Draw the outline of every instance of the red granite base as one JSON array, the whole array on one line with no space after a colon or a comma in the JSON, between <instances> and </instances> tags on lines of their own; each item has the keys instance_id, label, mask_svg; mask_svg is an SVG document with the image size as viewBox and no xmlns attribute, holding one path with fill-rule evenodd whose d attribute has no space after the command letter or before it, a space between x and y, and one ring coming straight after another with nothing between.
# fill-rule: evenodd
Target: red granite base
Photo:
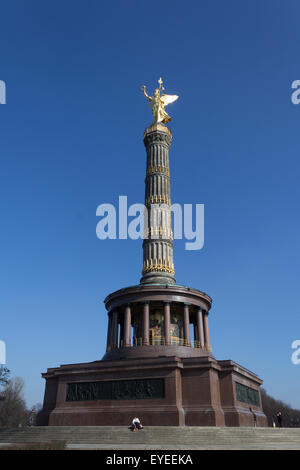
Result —
<instances>
[{"instance_id":1,"label":"red granite base","mask_svg":"<svg viewBox=\"0 0 300 470\"><path fill-rule=\"evenodd\" d=\"M208 352L206 356L182 358L174 357L159 357L113 361L99 361L83 364L64 365L58 368L48 369L47 373L43 375L46 380L46 386L43 410L38 414L38 425L61 426L130 425L134 416L138 416L145 426L226 426L253 426L255 413L257 426L267 426L267 420L262 411L259 398L259 405L244 403L237 400L235 381L258 392L259 397L261 381L257 376L231 361L218 361ZM87 399L84 393L100 381L102 385L117 384L121 395L114 397L108 396L103 399L96 399L93 394ZM71 386L73 395L68 392L70 383L80 384L81 394L78 401L76 385ZM152 384L163 384L163 396L161 390L156 391ZM125 395L129 383L129 389L134 385L134 396L130 396L130 391ZM86 384L82 393L81 384Z\"/></svg>"}]
</instances>

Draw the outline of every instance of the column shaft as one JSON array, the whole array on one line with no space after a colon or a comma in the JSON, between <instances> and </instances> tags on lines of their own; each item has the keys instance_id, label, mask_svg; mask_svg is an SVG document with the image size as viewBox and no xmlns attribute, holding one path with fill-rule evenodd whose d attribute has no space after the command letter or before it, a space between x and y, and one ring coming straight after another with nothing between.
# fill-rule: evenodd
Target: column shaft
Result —
<instances>
[{"instance_id":1,"label":"column shaft","mask_svg":"<svg viewBox=\"0 0 300 470\"><path fill-rule=\"evenodd\" d=\"M202 310L200 307L197 311L197 328L198 336L197 334L198 347L203 348L205 347L204 331L203 324L203 319Z\"/></svg>"},{"instance_id":2,"label":"column shaft","mask_svg":"<svg viewBox=\"0 0 300 470\"><path fill-rule=\"evenodd\" d=\"M112 346L113 348L117 348L118 346L118 312L116 311L113 312L112 321Z\"/></svg>"},{"instance_id":3,"label":"column shaft","mask_svg":"<svg viewBox=\"0 0 300 470\"><path fill-rule=\"evenodd\" d=\"M198 335L197 323L195 322L193 323L194 331L194 347L197 347Z\"/></svg>"},{"instance_id":4,"label":"column shaft","mask_svg":"<svg viewBox=\"0 0 300 470\"><path fill-rule=\"evenodd\" d=\"M111 335L112 331L112 315L109 311L108 315L108 319L107 336L107 342L106 351L109 351L111 349L112 345Z\"/></svg>"},{"instance_id":5,"label":"column shaft","mask_svg":"<svg viewBox=\"0 0 300 470\"><path fill-rule=\"evenodd\" d=\"M143 306L143 345L149 345L149 303L144 303Z\"/></svg>"},{"instance_id":6,"label":"column shaft","mask_svg":"<svg viewBox=\"0 0 300 470\"><path fill-rule=\"evenodd\" d=\"M190 346L190 329L189 310L189 306L188 304L184 304L184 337L185 343L183 343L187 346Z\"/></svg>"},{"instance_id":7,"label":"column shaft","mask_svg":"<svg viewBox=\"0 0 300 470\"><path fill-rule=\"evenodd\" d=\"M130 347L131 345L131 309L130 305L127 305L125 308L124 330L124 346L126 347Z\"/></svg>"},{"instance_id":8,"label":"column shaft","mask_svg":"<svg viewBox=\"0 0 300 470\"><path fill-rule=\"evenodd\" d=\"M120 324L120 332L119 343L119 347L123 347L124 345L124 317L123 320Z\"/></svg>"},{"instance_id":9,"label":"column shaft","mask_svg":"<svg viewBox=\"0 0 300 470\"><path fill-rule=\"evenodd\" d=\"M203 318L204 328L205 347L208 351L211 351L210 338L209 333L208 316L208 312L204 312Z\"/></svg>"},{"instance_id":10,"label":"column shaft","mask_svg":"<svg viewBox=\"0 0 300 470\"><path fill-rule=\"evenodd\" d=\"M173 248L172 219L170 188L170 178L168 153L171 145L172 137L171 131L166 126L152 126L145 131L144 142L147 153L147 162L145 186L145 205L148 210L148 215L145 221L145 227L146 236L143 242L143 267L141 283L175 284L174 277Z\"/></svg>"},{"instance_id":11,"label":"column shaft","mask_svg":"<svg viewBox=\"0 0 300 470\"><path fill-rule=\"evenodd\" d=\"M166 345L170 345L171 341L170 334L170 325L171 321L170 316L170 303L166 302L164 304L164 325L165 343Z\"/></svg>"}]
</instances>

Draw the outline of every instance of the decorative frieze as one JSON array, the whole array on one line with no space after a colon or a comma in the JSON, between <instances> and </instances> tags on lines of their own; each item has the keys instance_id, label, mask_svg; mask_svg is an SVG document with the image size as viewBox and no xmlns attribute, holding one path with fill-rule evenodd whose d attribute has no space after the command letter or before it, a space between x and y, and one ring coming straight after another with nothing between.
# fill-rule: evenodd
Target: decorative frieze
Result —
<instances>
[{"instance_id":1,"label":"decorative frieze","mask_svg":"<svg viewBox=\"0 0 300 470\"><path fill-rule=\"evenodd\" d=\"M173 274L175 273L174 268L174 264L170 262L167 260L158 260L156 259L152 260L147 259L143 264L143 269L142 274L145 274L152 271L159 272L164 272L168 273Z\"/></svg>"},{"instance_id":2,"label":"decorative frieze","mask_svg":"<svg viewBox=\"0 0 300 470\"><path fill-rule=\"evenodd\" d=\"M173 240L173 233L172 229L165 228L159 227L150 227L149 229L145 231L144 236L145 239L152 238L150 237L156 238L160 238L165 239L165 238Z\"/></svg>"},{"instance_id":3,"label":"decorative frieze","mask_svg":"<svg viewBox=\"0 0 300 470\"><path fill-rule=\"evenodd\" d=\"M147 379L129 380L107 381L86 382L72 383L68 383L67 388L66 401L72 402L77 401L113 400L125 400L146 399L165 398L164 379L159 378L157 379Z\"/></svg>"},{"instance_id":4,"label":"decorative frieze","mask_svg":"<svg viewBox=\"0 0 300 470\"><path fill-rule=\"evenodd\" d=\"M170 176L170 173L168 168L163 166L151 166L147 168L146 173L147 176L150 175L157 173L162 173L166 175L166 176Z\"/></svg>"},{"instance_id":5,"label":"decorative frieze","mask_svg":"<svg viewBox=\"0 0 300 470\"><path fill-rule=\"evenodd\" d=\"M160 195L154 195L147 197L145 201L145 205L148 206L152 204L167 204L170 208L171 204L171 201L169 197L167 197Z\"/></svg>"},{"instance_id":6,"label":"decorative frieze","mask_svg":"<svg viewBox=\"0 0 300 470\"><path fill-rule=\"evenodd\" d=\"M241 402L260 407L260 400L259 391L249 387L237 382L235 382L236 386L236 399Z\"/></svg>"}]
</instances>

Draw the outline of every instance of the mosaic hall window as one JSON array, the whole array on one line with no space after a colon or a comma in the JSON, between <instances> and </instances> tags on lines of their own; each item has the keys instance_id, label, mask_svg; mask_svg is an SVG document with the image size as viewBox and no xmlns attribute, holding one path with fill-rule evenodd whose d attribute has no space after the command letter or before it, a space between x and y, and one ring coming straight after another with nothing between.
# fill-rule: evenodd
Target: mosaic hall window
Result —
<instances>
[{"instance_id":1,"label":"mosaic hall window","mask_svg":"<svg viewBox=\"0 0 300 470\"><path fill-rule=\"evenodd\" d=\"M163 307L158 307L150 310L150 325L149 332L150 344L155 345L165 344L164 321L164 311ZM183 314L180 309L173 306L171 306L170 323L170 334L171 344L178 345L184 345L183 322Z\"/></svg>"},{"instance_id":2,"label":"mosaic hall window","mask_svg":"<svg viewBox=\"0 0 300 470\"><path fill-rule=\"evenodd\" d=\"M171 310L171 323L170 328L171 344L179 345L183 345L184 343L184 336L183 319L183 315L181 311Z\"/></svg>"},{"instance_id":3,"label":"mosaic hall window","mask_svg":"<svg viewBox=\"0 0 300 470\"><path fill-rule=\"evenodd\" d=\"M156 309L151 309L150 313L149 334L150 344L155 345L164 344L164 313L163 308L154 308Z\"/></svg>"},{"instance_id":4,"label":"mosaic hall window","mask_svg":"<svg viewBox=\"0 0 300 470\"><path fill-rule=\"evenodd\" d=\"M133 345L137 346L142 344L142 316L141 311L140 313L136 313L133 318Z\"/></svg>"}]
</instances>

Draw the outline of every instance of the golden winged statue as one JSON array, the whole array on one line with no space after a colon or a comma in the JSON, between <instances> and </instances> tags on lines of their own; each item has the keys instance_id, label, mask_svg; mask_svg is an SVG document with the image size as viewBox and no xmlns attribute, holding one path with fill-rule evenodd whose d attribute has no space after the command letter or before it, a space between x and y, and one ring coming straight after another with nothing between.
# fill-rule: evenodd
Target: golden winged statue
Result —
<instances>
[{"instance_id":1,"label":"golden winged statue","mask_svg":"<svg viewBox=\"0 0 300 470\"><path fill-rule=\"evenodd\" d=\"M158 80L159 88L155 89L154 96L149 96L146 92L146 85L142 86L141 88L146 98L150 101L149 105L152 109L152 111L154 118L153 124L162 123L167 123L171 121L171 117L166 113L165 108L168 104L172 103L178 99L178 95L168 95L163 93L164 89L162 85L163 82L161 78Z\"/></svg>"}]
</instances>

